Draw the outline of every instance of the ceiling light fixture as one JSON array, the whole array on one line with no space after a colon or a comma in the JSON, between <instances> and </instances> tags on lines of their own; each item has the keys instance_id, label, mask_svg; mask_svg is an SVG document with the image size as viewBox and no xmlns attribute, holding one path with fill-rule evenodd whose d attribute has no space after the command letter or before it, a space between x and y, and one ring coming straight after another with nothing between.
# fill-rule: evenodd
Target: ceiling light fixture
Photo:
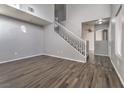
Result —
<instances>
[{"instance_id":1,"label":"ceiling light fixture","mask_svg":"<svg viewBox=\"0 0 124 93\"><path fill-rule=\"evenodd\" d=\"M101 21L99 22L98 23L98 24L102 24L104 22Z\"/></svg>"},{"instance_id":2,"label":"ceiling light fixture","mask_svg":"<svg viewBox=\"0 0 124 93\"><path fill-rule=\"evenodd\" d=\"M96 24L102 24L104 20L102 19L98 19L100 20L96 21Z\"/></svg>"}]
</instances>

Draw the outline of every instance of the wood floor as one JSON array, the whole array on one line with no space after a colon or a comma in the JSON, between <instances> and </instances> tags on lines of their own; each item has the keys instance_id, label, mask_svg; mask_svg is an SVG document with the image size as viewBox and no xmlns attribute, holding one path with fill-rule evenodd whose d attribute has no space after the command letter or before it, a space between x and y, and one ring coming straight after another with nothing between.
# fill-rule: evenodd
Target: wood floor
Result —
<instances>
[{"instance_id":1,"label":"wood floor","mask_svg":"<svg viewBox=\"0 0 124 93\"><path fill-rule=\"evenodd\" d=\"M114 88L122 87L122 86L118 77L108 57L105 57L95 56L95 58L91 60L91 59L86 63L75 62L57 58L46 56L37 56L39 57L28 58L30 59L25 59L8 63L0 64L0 87L6 87L11 88L11 87L15 88L19 87L20 88L24 87L39 88L37 87L46 88L55 88L53 87L60 88L64 88L68 87L73 88L71 87L80 88L85 88L85 87L89 88L93 87L94 88L103 88L116 87Z\"/></svg>"}]
</instances>

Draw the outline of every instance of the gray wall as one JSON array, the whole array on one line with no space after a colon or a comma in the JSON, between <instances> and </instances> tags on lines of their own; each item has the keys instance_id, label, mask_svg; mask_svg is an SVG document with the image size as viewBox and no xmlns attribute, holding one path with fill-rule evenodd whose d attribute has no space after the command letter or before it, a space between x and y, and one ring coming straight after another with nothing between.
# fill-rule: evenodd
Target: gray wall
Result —
<instances>
[{"instance_id":1,"label":"gray wall","mask_svg":"<svg viewBox=\"0 0 124 93\"><path fill-rule=\"evenodd\" d=\"M108 56L108 41L104 40L102 41L95 41L95 49L94 53L95 55L99 55Z\"/></svg>"},{"instance_id":2,"label":"gray wall","mask_svg":"<svg viewBox=\"0 0 124 93\"><path fill-rule=\"evenodd\" d=\"M122 9L119 14L119 16L121 21L121 25L118 25L121 27L122 24L122 28L121 29L117 29L116 26L118 24L118 20L115 20L115 17L112 18L110 27L109 38L109 55L116 70L124 86L124 30L123 32L124 28L123 18L124 16L124 4L122 8ZM121 33L122 37L121 40L121 45L122 49L121 50L122 54L123 55L119 56L115 53L116 48L115 45L115 31L119 31L122 30L122 35Z\"/></svg>"},{"instance_id":3,"label":"gray wall","mask_svg":"<svg viewBox=\"0 0 124 93\"><path fill-rule=\"evenodd\" d=\"M82 22L85 22L95 20L102 18L110 17L111 15L111 5L107 4L96 4L98 5L94 4L67 4L66 9L66 22L65 20L64 25L74 33L80 37L83 35L81 35L82 33Z\"/></svg>"},{"instance_id":4,"label":"gray wall","mask_svg":"<svg viewBox=\"0 0 124 93\"><path fill-rule=\"evenodd\" d=\"M44 42L43 35L44 31L43 28L27 23L16 20L8 17L2 16L0 14L0 62L11 60L15 59L29 56L36 55L44 53L44 49L43 42Z\"/></svg>"},{"instance_id":5,"label":"gray wall","mask_svg":"<svg viewBox=\"0 0 124 93\"><path fill-rule=\"evenodd\" d=\"M74 60L82 62L84 62L84 58L81 53L80 53L74 48L66 41L54 31L54 25L50 25L46 27L45 30L45 50L47 55L57 56L58 57L67 59Z\"/></svg>"},{"instance_id":6,"label":"gray wall","mask_svg":"<svg viewBox=\"0 0 124 93\"><path fill-rule=\"evenodd\" d=\"M30 13L40 17L48 21L53 22L54 20L54 13L53 15L54 9L54 5L52 4L21 4L20 7L21 9ZM34 13L30 12L31 11L28 11L28 7L30 7L34 9Z\"/></svg>"},{"instance_id":7,"label":"gray wall","mask_svg":"<svg viewBox=\"0 0 124 93\"><path fill-rule=\"evenodd\" d=\"M116 15L121 4L112 4L111 7L111 15L114 16Z\"/></svg>"},{"instance_id":8,"label":"gray wall","mask_svg":"<svg viewBox=\"0 0 124 93\"><path fill-rule=\"evenodd\" d=\"M14 60L14 59L18 59L26 57L44 54L45 50L44 45L45 42L44 37L44 28L31 24L17 20L7 17L0 15L0 62ZM54 20L54 5L52 4L21 4L20 7L20 9L45 19L51 22L55 21ZM28 7L30 7L34 9L34 13L28 11Z\"/></svg>"}]
</instances>

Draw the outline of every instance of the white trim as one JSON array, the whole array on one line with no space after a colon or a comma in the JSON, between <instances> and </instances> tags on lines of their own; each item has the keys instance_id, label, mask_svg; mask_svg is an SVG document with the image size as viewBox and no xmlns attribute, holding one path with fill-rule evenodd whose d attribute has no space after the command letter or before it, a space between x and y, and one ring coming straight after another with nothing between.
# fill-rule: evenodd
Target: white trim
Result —
<instances>
[{"instance_id":1,"label":"white trim","mask_svg":"<svg viewBox=\"0 0 124 93\"><path fill-rule=\"evenodd\" d=\"M103 56L107 56L109 55L99 54L95 54L93 55Z\"/></svg>"},{"instance_id":2,"label":"white trim","mask_svg":"<svg viewBox=\"0 0 124 93\"><path fill-rule=\"evenodd\" d=\"M34 57L42 55L45 55L43 54L38 54L34 55L23 57L18 58L10 60L0 62L0 64L5 63L11 62L23 59Z\"/></svg>"},{"instance_id":3,"label":"white trim","mask_svg":"<svg viewBox=\"0 0 124 93\"><path fill-rule=\"evenodd\" d=\"M24 57L14 59L5 61L1 61L0 64L5 63L11 62L23 59L34 57L43 55L55 57L64 59L78 62L85 63L87 63L85 61L77 60L65 57L59 56L48 54L41 53L43 54L38 54Z\"/></svg>"},{"instance_id":4,"label":"white trim","mask_svg":"<svg viewBox=\"0 0 124 93\"><path fill-rule=\"evenodd\" d=\"M68 60L73 61L84 63L87 63L84 61L78 60L65 57L53 55L49 54L45 54L46 56L57 57L55 58L60 58Z\"/></svg>"},{"instance_id":5,"label":"white trim","mask_svg":"<svg viewBox=\"0 0 124 93\"><path fill-rule=\"evenodd\" d=\"M109 57L114 68L121 82L124 88L124 82L121 76L113 62L111 58L112 57Z\"/></svg>"}]
</instances>

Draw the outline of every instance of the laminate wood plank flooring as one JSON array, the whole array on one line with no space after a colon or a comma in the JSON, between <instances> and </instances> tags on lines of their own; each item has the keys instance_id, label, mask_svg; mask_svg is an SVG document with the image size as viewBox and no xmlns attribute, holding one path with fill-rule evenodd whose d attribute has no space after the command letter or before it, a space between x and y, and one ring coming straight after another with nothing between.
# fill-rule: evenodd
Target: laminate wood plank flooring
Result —
<instances>
[{"instance_id":1,"label":"laminate wood plank flooring","mask_svg":"<svg viewBox=\"0 0 124 93\"><path fill-rule=\"evenodd\" d=\"M0 87L7 88L51 88L121 88L123 87L112 65L109 58L108 57L100 56L94 56L94 60L89 58L87 63L82 63L74 61L71 61L59 58L47 56L36 56L38 57L34 57L20 60L7 63L0 64Z\"/></svg>"}]
</instances>

